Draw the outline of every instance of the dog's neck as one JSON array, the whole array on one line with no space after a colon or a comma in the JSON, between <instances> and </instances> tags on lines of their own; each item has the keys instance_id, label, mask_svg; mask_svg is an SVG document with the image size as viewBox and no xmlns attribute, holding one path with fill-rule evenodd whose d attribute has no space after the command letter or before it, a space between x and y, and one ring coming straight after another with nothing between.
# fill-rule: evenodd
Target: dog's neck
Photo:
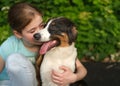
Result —
<instances>
[{"instance_id":1,"label":"dog's neck","mask_svg":"<svg viewBox=\"0 0 120 86\"><path fill-rule=\"evenodd\" d=\"M70 45L69 43L65 42L61 42L59 46L60 47L68 47L72 45L74 46L74 42Z\"/></svg>"},{"instance_id":2,"label":"dog's neck","mask_svg":"<svg viewBox=\"0 0 120 86\"><path fill-rule=\"evenodd\" d=\"M70 46L69 41L67 34L62 33L63 36L58 36L58 37L60 40L60 45L58 46L62 47L66 47Z\"/></svg>"},{"instance_id":3,"label":"dog's neck","mask_svg":"<svg viewBox=\"0 0 120 86\"><path fill-rule=\"evenodd\" d=\"M62 47L68 47L70 45L68 43L62 42L61 43L59 46Z\"/></svg>"}]
</instances>

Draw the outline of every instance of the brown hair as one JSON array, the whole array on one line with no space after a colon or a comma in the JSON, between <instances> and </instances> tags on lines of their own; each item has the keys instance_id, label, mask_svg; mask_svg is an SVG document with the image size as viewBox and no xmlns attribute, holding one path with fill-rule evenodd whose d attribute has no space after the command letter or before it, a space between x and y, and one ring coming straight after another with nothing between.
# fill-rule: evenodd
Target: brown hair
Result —
<instances>
[{"instance_id":1,"label":"brown hair","mask_svg":"<svg viewBox=\"0 0 120 86\"><path fill-rule=\"evenodd\" d=\"M8 21L12 29L17 31L21 33L22 31L25 27L26 26L32 21L32 18L33 20L36 14L42 16L42 14L38 9L31 5L27 3L17 3L11 7L8 13Z\"/></svg>"}]
</instances>

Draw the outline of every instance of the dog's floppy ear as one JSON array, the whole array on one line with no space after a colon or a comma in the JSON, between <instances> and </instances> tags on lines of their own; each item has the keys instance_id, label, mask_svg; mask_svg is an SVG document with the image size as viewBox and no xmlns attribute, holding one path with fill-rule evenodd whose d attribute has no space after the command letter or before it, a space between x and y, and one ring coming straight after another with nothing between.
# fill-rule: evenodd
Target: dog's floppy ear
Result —
<instances>
[{"instance_id":1,"label":"dog's floppy ear","mask_svg":"<svg viewBox=\"0 0 120 86\"><path fill-rule=\"evenodd\" d=\"M73 41L74 43L77 38L77 33L78 33L75 26L73 26L71 30L68 34L69 36L68 35L69 39L69 44L72 44Z\"/></svg>"},{"instance_id":2,"label":"dog's floppy ear","mask_svg":"<svg viewBox=\"0 0 120 86\"><path fill-rule=\"evenodd\" d=\"M73 27L72 30L74 38L75 41L77 38L78 31L77 31L76 27Z\"/></svg>"}]
</instances>

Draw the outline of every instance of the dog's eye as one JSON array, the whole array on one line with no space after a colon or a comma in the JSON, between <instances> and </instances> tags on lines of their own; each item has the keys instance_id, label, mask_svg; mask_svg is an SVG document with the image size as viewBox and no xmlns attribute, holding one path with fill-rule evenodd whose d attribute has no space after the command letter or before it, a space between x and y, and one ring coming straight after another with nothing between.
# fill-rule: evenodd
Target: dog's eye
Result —
<instances>
[{"instance_id":1,"label":"dog's eye","mask_svg":"<svg viewBox=\"0 0 120 86\"><path fill-rule=\"evenodd\" d=\"M57 30L52 28L53 29L49 29L49 32L52 34L61 34L61 31Z\"/></svg>"},{"instance_id":2,"label":"dog's eye","mask_svg":"<svg viewBox=\"0 0 120 86\"><path fill-rule=\"evenodd\" d=\"M53 34L57 32L53 29L49 29L49 31L52 35Z\"/></svg>"}]
</instances>

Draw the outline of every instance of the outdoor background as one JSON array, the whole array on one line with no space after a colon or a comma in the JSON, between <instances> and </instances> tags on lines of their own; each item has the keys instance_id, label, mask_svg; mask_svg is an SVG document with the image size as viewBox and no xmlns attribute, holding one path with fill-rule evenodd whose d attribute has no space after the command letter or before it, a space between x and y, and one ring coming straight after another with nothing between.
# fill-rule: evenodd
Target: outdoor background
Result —
<instances>
[{"instance_id":1,"label":"outdoor background","mask_svg":"<svg viewBox=\"0 0 120 86\"><path fill-rule=\"evenodd\" d=\"M43 12L44 16L43 15L44 21L46 21L50 18L59 16L63 16L68 18L72 20L76 25L79 33L78 36L78 38L76 42L76 46L78 50L78 58L81 59L88 58L86 59L91 59L95 61L102 61L109 58L109 60L116 61L120 61L120 17L120 0L0 0L0 44L9 36L12 34L9 26L7 20L7 15L9 7L15 3L23 1L28 2L34 5L40 9Z\"/></svg>"}]
</instances>

